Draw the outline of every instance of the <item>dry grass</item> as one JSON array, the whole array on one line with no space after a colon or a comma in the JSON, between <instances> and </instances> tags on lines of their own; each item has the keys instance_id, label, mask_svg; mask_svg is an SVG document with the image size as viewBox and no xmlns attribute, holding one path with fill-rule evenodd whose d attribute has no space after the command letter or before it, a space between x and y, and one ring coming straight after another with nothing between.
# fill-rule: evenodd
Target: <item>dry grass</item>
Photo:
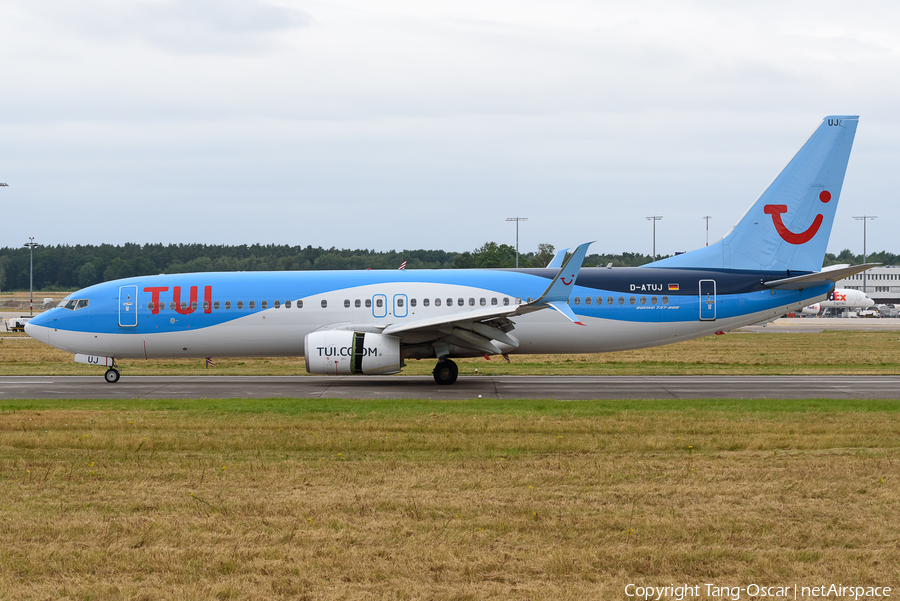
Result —
<instances>
[{"instance_id":1,"label":"dry grass","mask_svg":"<svg viewBox=\"0 0 900 601\"><path fill-rule=\"evenodd\" d=\"M502 375L534 374L539 375L615 375L744 374L748 375L801 374L900 374L900 335L896 332L862 332L833 331L818 333L786 334L779 333L735 334L709 337L677 344L640 350L588 355L512 355L512 364L506 364L501 358L460 360L460 373L465 374ZM223 375L285 375L306 373L302 357L276 358L216 359L214 370L206 370L203 360L126 360L120 362L124 375L197 375L207 373ZM21 334L0 336L0 375L97 375L98 368L72 362L72 355L47 346ZM404 374L430 374L434 366L434 360L409 361Z\"/></svg>"},{"instance_id":2,"label":"dry grass","mask_svg":"<svg viewBox=\"0 0 900 601\"><path fill-rule=\"evenodd\" d=\"M820 403L755 401L745 410L739 402L433 402L250 400L242 401L31 401L5 402L0 425L0 599L621 599L627 582L655 585L717 583L729 586L826 583L900 585L900 481L898 477L900 402Z\"/></svg>"}]
</instances>

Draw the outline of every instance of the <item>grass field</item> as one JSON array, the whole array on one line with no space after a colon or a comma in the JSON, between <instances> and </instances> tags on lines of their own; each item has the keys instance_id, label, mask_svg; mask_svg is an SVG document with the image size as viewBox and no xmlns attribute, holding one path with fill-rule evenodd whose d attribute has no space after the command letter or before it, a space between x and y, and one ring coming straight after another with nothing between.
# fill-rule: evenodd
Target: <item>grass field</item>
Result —
<instances>
[{"instance_id":1,"label":"grass field","mask_svg":"<svg viewBox=\"0 0 900 601\"><path fill-rule=\"evenodd\" d=\"M820 333L783 334L779 333L733 333L648 349L589 355L513 355L511 365L496 356L488 362L482 358L458 361L461 375L475 374L476 368L481 375L557 374L562 375L639 375L724 374L739 375L816 374L900 374L900 332L867 332L827 331ZM214 369L206 371L203 359L177 360L121 360L122 375L282 375L306 373L302 357L273 358L216 359ZM45 345L22 334L0 335L0 375L100 375L102 371L96 367L72 362L72 355ZM434 360L408 361L402 373L416 375L430 374L434 366Z\"/></svg>"},{"instance_id":2,"label":"grass field","mask_svg":"<svg viewBox=\"0 0 900 601\"><path fill-rule=\"evenodd\" d=\"M846 584L900 587L900 401L374 401L277 399L196 401L0 401L0 599L624 599L624 585L718 584L724 586Z\"/></svg>"}]
</instances>

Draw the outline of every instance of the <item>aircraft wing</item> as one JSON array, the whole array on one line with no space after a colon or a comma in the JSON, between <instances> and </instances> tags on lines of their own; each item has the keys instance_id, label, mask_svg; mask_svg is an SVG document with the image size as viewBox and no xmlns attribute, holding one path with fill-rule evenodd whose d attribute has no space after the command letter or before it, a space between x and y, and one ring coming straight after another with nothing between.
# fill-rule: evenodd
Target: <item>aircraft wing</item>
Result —
<instances>
[{"instance_id":1,"label":"aircraft wing","mask_svg":"<svg viewBox=\"0 0 900 601\"><path fill-rule=\"evenodd\" d=\"M509 318L549 308L557 310L573 322L582 325L566 303L571 291L571 287L581 269L589 242L581 245L566 255L559 270L542 295L530 303L506 307L493 307L388 325L381 332L386 335L413 334L431 334L432 339L492 354L499 354L503 352L491 341L498 341L514 348L519 346L519 341L509 334L515 327L515 323Z\"/></svg>"},{"instance_id":2,"label":"aircraft wing","mask_svg":"<svg viewBox=\"0 0 900 601\"><path fill-rule=\"evenodd\" d=\"M851 275L867 270L880 265L880 263L872 263L827 270L820 272L787 278L762 283L768 288L790 290L801 290L811 287L830 283L832 284Z\"/></svg>"}]
</instances>

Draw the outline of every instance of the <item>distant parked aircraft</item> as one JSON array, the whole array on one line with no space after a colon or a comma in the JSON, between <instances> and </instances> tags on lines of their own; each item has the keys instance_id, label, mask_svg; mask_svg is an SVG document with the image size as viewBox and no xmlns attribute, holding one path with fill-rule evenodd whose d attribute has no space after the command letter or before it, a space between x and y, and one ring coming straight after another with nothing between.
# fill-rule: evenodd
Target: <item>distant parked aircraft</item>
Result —
<instances>
[{"instance_id":1,"label":"distant parked aircraft","mask_svg":"<svg viewBox=\"0 0 900 601\"><path fill-rule=\"evenodd\" d=\"M828 299L803 308L802 313L809 315L818 315L822 310L829 309L838 309L865 308L874 306L876 303L863 292L858 290L844 289L837 289L828 295Z\"/></svg>"}]
</instances>

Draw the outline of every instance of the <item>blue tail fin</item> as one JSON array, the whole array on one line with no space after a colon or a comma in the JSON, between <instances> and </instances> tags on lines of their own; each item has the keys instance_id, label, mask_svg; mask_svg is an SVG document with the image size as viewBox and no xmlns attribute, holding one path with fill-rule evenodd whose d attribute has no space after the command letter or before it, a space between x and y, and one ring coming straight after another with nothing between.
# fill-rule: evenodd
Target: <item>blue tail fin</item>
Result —
<instances>
[{"instance_id":1,"label":"blue tail fin","mask_svg":"<svg viewBox=\"0 0 900 601\"><path fill-rule=\"evenodd\" d=\"M858 121L858 116L828 116L774 181L725 237L713 245L648 264L655 267L723 268L786 271L819 271L822 266Z\"/></svg>"}]
</instances>

